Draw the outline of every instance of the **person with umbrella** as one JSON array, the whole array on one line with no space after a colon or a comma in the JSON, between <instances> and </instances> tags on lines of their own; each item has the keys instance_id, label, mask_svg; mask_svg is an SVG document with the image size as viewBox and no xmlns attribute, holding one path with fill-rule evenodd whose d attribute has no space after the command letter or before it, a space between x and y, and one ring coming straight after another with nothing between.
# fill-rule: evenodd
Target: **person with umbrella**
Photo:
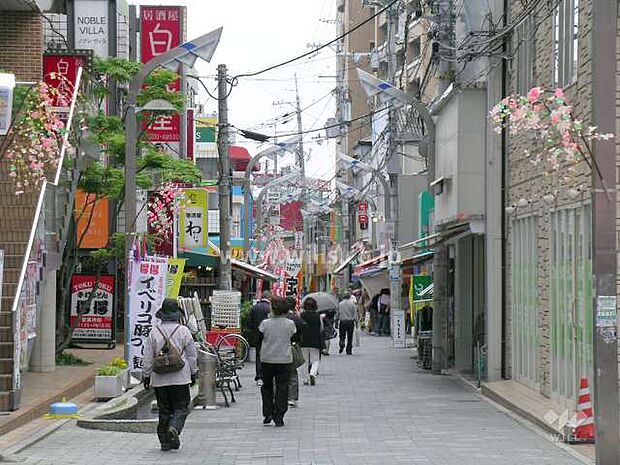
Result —
<instances>
[{"instance_id":1,"label":"person with umbrella","mask_svg":"<svg viewBox=\"0 0 620 465\"><path fill-rule=\"evenodd\" d=\"M338 336L335 326L335 322L334 320L338 306L338 302L334 296L326 292L315 292L307 295L302 302L302 307L307 298L313 298L317 305L317 311L322 320L323 326L323 342L322 355L329 355L330 344L330 340Z\"/></svg>"}]
</instances>

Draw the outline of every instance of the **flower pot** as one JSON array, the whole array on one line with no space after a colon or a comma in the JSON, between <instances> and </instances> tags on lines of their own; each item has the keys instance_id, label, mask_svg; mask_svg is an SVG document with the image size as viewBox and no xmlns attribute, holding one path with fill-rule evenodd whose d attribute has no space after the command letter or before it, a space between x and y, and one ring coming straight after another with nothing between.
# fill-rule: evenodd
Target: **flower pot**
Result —
<instances>
[{"instance_id":1,"label":"flower pot","mask_svg":"<svg viewBox=\"0 0 620 465\"><path fill-rule=\"evenodd\" d=\"M123 392L123 386L122 375L119 375L113 376L100 376L98 374L95 378L95 397L98 399L108 399L120 396Z\"/></svg>"}]
</instances>

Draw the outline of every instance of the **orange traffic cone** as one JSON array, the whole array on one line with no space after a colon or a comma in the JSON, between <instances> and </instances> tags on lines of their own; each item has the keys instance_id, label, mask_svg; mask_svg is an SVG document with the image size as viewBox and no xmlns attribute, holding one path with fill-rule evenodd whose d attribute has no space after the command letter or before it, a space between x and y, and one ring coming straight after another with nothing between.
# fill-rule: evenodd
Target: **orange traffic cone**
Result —
<instances>
[{"instance_id":1,"label":"orange traffic cone","mask_svg":"<svg viewBox=\"0 0 620 465\"><path fill-rule=\"evenodd\" d=\"M591 397L587 377L582 377L580 381L580 386L577 407L577 421L573 436L576 441L581 442L589 442L594 441L594 424L593 411Z\"/></svg>"}]
</instances>

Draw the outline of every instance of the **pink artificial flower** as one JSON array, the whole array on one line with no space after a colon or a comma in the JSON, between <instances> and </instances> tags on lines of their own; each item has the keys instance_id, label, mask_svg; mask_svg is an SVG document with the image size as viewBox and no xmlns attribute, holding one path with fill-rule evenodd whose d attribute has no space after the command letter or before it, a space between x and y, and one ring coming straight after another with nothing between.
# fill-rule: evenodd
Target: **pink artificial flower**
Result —
<instances>
[{"instance_id":1,"label":"pink artificial flower","mask_svg":"<svg viewBox=\"0 0 620 465\"><path fill-rule=\"evenodd\" d=\"M555 91L554 95L556 98L563 99L565 96L564 92L562 88L557 88Z\"/></svg>"},{"instance_id":2,"label":"pink artificial flower","mask_svg":"<svg viewBox=\"0 0 620 465\"><path fill-rule=\"evenodd\" d=\"M542 93L542 89L539 87L534 87L528 92L527 97L529 102L532 103L536 102L538 100Z\"/></svg>"}]
</instances>

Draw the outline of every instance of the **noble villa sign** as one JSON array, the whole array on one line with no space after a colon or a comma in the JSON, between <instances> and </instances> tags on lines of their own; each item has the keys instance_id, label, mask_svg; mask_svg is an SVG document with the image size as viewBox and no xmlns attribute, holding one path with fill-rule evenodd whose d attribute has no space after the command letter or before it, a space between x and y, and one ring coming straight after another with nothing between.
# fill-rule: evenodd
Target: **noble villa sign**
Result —
<instances>
[{"instance_id":1,"label":"noble villa sign","mask_svg":"<svg viewBox=\"0 0 620 465\"><path fill-rule=\"evenodd\" d=\"M108 57L109 32L108 9L108 0L81 0L75 2L75 18L74 22L75 44L75 49L88 49L93 50L94 54L101 57Z\"/></svg>"}]
</instances>

